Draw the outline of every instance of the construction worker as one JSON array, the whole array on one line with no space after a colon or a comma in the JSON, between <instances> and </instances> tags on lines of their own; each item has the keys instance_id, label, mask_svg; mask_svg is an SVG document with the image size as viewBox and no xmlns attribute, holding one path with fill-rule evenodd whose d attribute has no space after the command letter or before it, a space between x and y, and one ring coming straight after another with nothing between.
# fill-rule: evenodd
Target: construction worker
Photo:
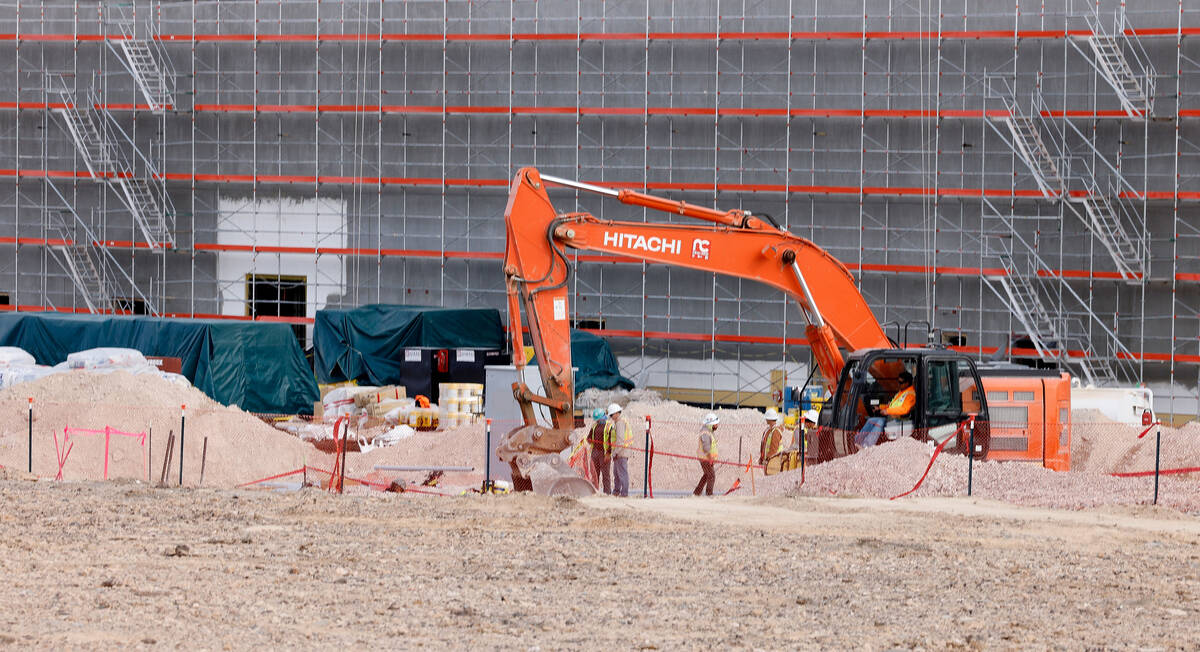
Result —
<instances>
[{"instance_id":1,"label":"construction worker","mask_svg":"<svg viewBox=\"0 0 1200 652\"><path fill-rule=\"evenodd\" d=\"M713 489L715 482L715 463L718 453L717 440L715 436L715 431L719 424L719 418L713 413L707 413L702 420L702 428L699 436L697 456L700 461L702 476L693 493L697 497L704 491L707 496L713 495Z\"/></svg>"},{"instance_id":2,"label":"construction worker","mask_svg":"<svg viewBox=\"0 0 1200 652\"><path fill-rule=\"evenodd\" d=\"M606 420L605 410L598 407L593 410L592 416L595 421L588 435L588 441L591 448L590 459L596 481L596 490L602 490L606 494L612 494L611 479L611 458L606 452L604 446L604 428Z\"/></svg>"},{"instance_id":3,"label":"construction worker","mask_svg":"<svg viewBox=\"0 0 1200 652\"><path fill-rule=\"evenodd\" d=\"M613 495L627 497L629 488L628 459L632 453L632 428L623 417L622 407L614 403L608 406L607 412L608 418L603 428L604 451L610 456L612 461Z\"/></svg>"},{"instance_id":4,"label":"construction worker","mask_svg":"<svg viewBox=\"0 0 1200 652\"><path fill-rule=\"evenodd\" d=\"M765 466L769 458L779 453L782 449L784 435L779 413L772 407L765 411L766 428L761 439L759 464Z\"/></svg>"},{"instance_id":5,"label":"construction worker","mask_svg":"<svg viewBox=\"0 0 1200 652\"><path fill-rule=\"evenodd\" d=\"M868 418L862 430L855 437L855 443L860 449L876 445L889 418L900 420L906 420L916 403L916 394L913 385L913 375L907 371L901 371L898 377L900 387L886 406L879 410L880 415Z\"/></svg>"},{"instance_id":6,"label":"construction worker","mask_svg":"<svg viewBox=\"0 0 1200 652\"><path fill-rule=\"evenodd\" d=\"M810 409L802 413L800 426L796 434L796 440L793 445L799 449L802 455L806 451L808 433L813 432L816 428L819 417L819 412L815 409Z\"/></svg>"}]
</instances>

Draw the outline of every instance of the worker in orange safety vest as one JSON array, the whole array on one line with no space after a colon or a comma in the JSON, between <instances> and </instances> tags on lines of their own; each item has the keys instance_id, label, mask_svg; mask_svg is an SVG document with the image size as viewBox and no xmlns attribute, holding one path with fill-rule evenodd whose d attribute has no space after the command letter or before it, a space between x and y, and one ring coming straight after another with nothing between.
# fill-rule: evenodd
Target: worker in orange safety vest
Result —
<instances>
[{"instance_id":1,"label":"worker in orange safety vest","mask_svg":"<svg viewBox=\"0 0 1200 652\"><path fill-rule=\"evenodd\" d=\"M764 415L767 426L760 444L760 451L759 464L766 465L768 459L779 453L782 449L784 434L779 413L773 408L768 408Z\"/></svg>"},{"instance_id":2,"label":"worker in orange safety vest","mask_svg":"<svg viewBox=\"0 0 1200 652\"><path fill-rule=\"evenodd\" d=\"M719 418L713 413L707 413L703 419L701 431L699 437L697 455L700 461L702 476L693 493L698 497L702 491L707 495L712 496L715 483L715 464L718 454L718 447L715 432L719 423Z\"/></svg>"},{"instance_id":3,"label":"worker in orange safety vest","mask_svg":"<svg viewBox=\"0 0 1200 652\"><path fill-rule=\"evenodd\" d=\"M905 420L910 418L910 413L916 402L916 394L913 384L913 375L907 371L901 371L898 377L900 388L893 396L889 403L880 410L880 415L868 419L863 428L855 437L855 443L860 449L865 447L874 446L883 432L887 419Z\"/></svg>"}]
</instances>

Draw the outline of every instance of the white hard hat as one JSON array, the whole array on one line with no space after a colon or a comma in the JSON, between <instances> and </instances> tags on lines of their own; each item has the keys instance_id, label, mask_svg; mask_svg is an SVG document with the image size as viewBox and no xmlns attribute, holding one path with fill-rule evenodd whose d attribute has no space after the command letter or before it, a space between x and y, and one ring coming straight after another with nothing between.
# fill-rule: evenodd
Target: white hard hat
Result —
<instances>
[{"instance_id":1,"label":"white hard hat","mask_svg":"<svg viewBox=\"0 0 1200 652\"><path fill-rule=\"evenodd\" d=\"M818 410L814 409L809 409L803 413L803 418L814 423L818 423L819 414Z\"/></svg>"},{"instance_id":2,"label":"white hard hat","mask_svg":"<svg viewBox=\"0 0 1200 652\"><path fill-rule=\"evenodd\" d=\"M773 408L770 408L765 411L764 417L766 421L779 422L780 417L777 411Z\"/></svg>"},{"instance_id":3,"label":"white hard hat","mask_svg":"<svg viewBox=\"0 0 1200 652\"><path fill-rule=\"evenodd\" d=\"M608 406L607 411L608 416L612 416L618 413L622 412L622 408L616 403L613 403Z\"/></svg>"},{"instance_id":4,"label":"white hard hat","mask_svg":"<svg viewBox=\"0 0 1200 652\"><path fill-rule=\"evenodd\" d=\"M705 426L710 426L719 424L719 420L718 416L714 413L709 412L703 417L702 424Z\"/></svg>"}]
</instances>

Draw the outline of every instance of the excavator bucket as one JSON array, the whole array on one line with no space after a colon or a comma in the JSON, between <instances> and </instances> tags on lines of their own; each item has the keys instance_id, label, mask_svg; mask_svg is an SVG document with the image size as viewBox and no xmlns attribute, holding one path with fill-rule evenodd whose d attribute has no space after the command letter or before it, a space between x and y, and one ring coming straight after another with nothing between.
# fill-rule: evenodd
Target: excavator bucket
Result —
<instances>
[{"instance_id":1,"label":"excavator bucket","mask_svg":"<svg viewBox=\"0 0 1200 652\"><path fill-rule=\"evenodd\" d=\"M560 455L551 454L532 457L525 467L526 475L532 484L533 491L538 494L550 496L566 495L564 496L583 497L593 495L595 491L591 483L577 474L575 470L563 461Z\"/></svg>"},{"instance_id":2,"label":"excavator bucket","mask_svg":"<svg viewBox=\"0 0 1200 652\"><path fill-rule=\"evenodd\" d=\"M567 461L574 445L578 445L582 435L573 433L569 430L556 430L537 425L519 427L505 434L496 450L497 457L511 466L515 491L531 490L541 495L563 495L579 497L591 495L595 492L592 484L578 474ZM558 453L546 452L559 449Z\"/></svg>"}]
</instances>

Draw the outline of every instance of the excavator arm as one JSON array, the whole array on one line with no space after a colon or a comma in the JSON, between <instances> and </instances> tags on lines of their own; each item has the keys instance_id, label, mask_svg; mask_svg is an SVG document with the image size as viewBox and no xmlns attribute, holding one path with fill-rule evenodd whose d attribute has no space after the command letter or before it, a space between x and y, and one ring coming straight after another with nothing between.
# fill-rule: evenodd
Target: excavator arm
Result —
<instances>
[{"instance_id":1,"label":"excavator arm","mask_svg":"<svg viewBox=\"0 0 1200 652\"><path fill-rule=\"evenodd\" d=\"M545 394L539 396L518 380L513 392L522 409L525 425L505 435L497 454L512 465L517 489L533 488L527 482L535 462L557 465L557 472L565 473L559 453L570 445L569 435L573 422L573 385L570 350L568 288L571 267L566 248L598 252L755 280L781 290L798 301L807 321L806 336L827 383L836 383L844 363L840 350L889 346L889 340L845 267L819 246L741 210L721 211L625 190L619 191L541 175L533 168L521 168L513 182L505 215L507 237L504 266L508 296L509 332L517 370L525 367L523 332L528 328ZM546 191L546 182L610 196L622 202L711 222L704 225L604 221L585 213L556 213ZM548 407L553 428L539 427L534 418L534 403ZM543 473L565 492L568 481Z\"/></svg>"}]
</instances>

